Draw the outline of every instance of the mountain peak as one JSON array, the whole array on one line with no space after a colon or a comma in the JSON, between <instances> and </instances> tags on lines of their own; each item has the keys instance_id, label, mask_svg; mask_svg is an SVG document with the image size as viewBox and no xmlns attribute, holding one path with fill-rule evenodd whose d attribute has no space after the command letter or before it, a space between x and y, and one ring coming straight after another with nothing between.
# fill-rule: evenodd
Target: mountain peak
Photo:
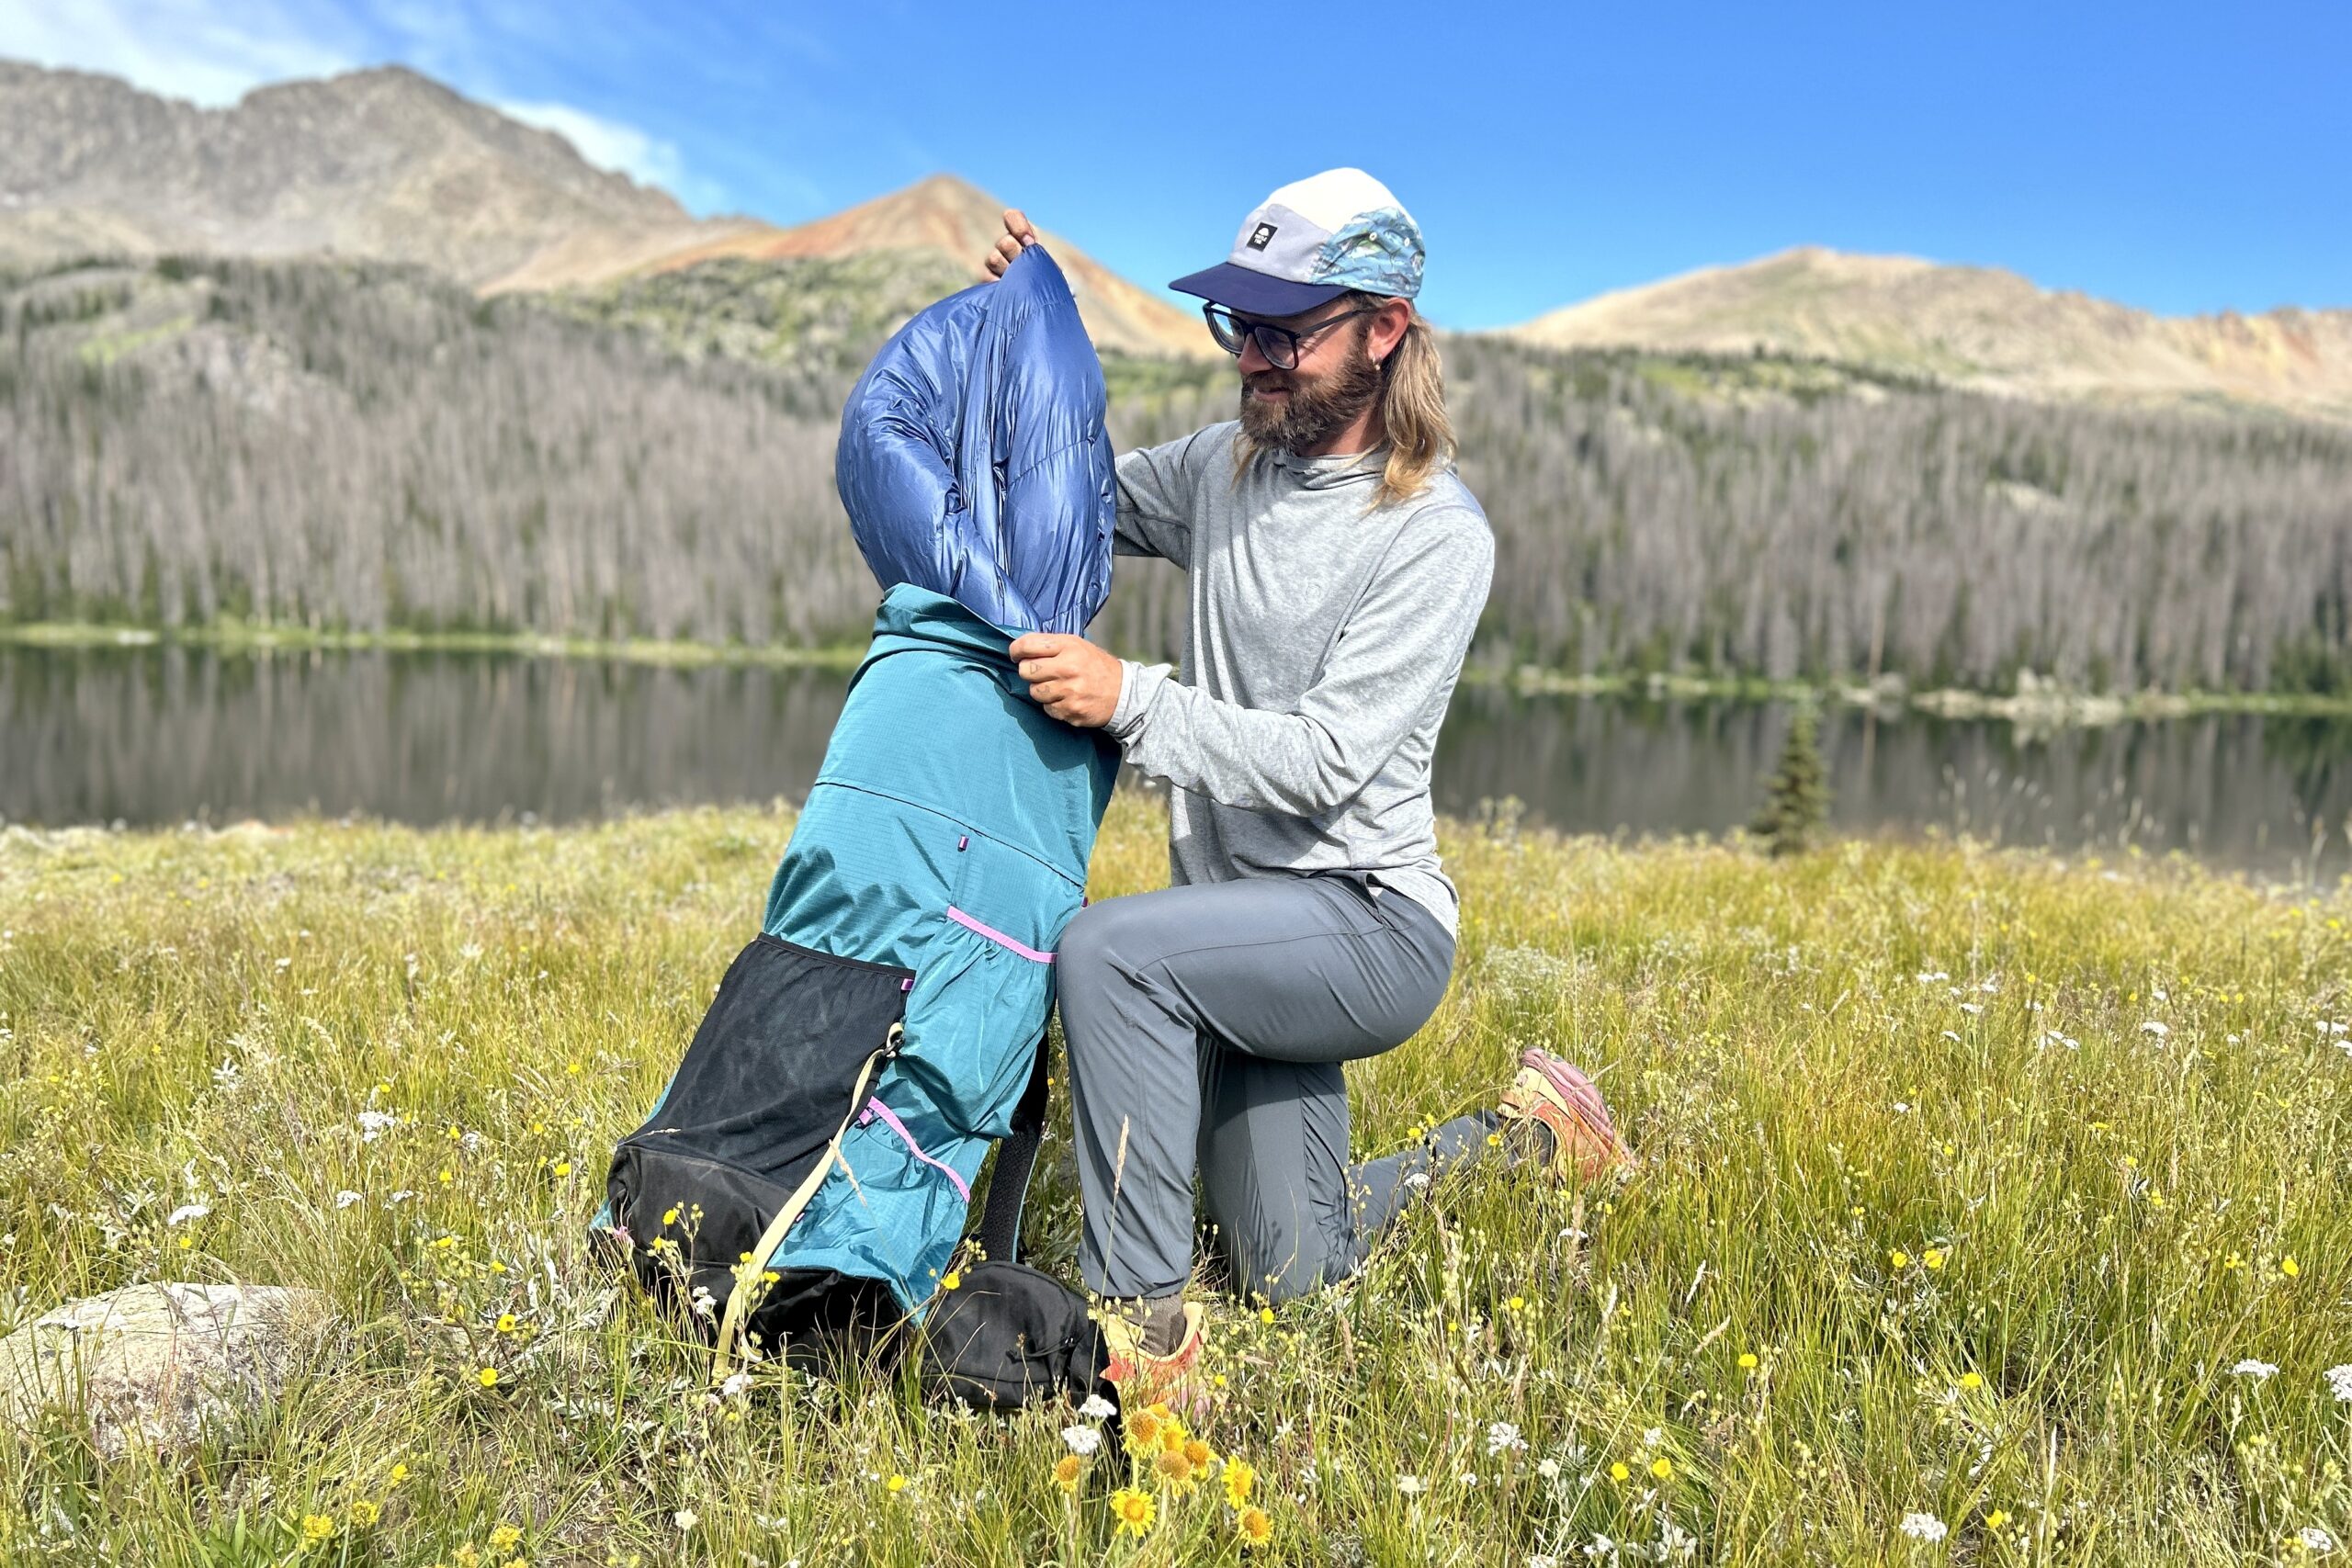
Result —
<instances>
[{"instance_id":1,"label":"mountain peak","mask_svg":"<svg viewBox=\"0 0 2352 1568\"><path fill-rule=\"evenodd\" d=\"M988 276L983 263L1001 232L1004 203L956 175L941 172L835 213L786 230L755 224L675 250L645 265L641 270L669 270L723 256L771 259L842 256L875 251L929 251L944 254L976 282ZM1051 231L1039 231L1068 280L1097 346L1146 355L1194 356L1212 352L1199 320L1136 286ZM537 287L585 279L542 275L511 281Z\"/></svg>"},{"instance_id":2,"label":"mountain peak","mask_svg":"<svg viewBox=\"0 0 2352 1568\"><path fill-rule=\"evenodd\" d=\"M516 121L402 65L259 86L227 109L209 109L144 92L113 77L14 65L0 71L0 187L11 199L0 215L0 260L32 262L85 252L141 254L182 250L267 255L328 253L419 262L470 282L503 275L557 241L584 231L684 225L687 217L668 194L588 164L562 137Z\"/></svg>"}]
</instances>

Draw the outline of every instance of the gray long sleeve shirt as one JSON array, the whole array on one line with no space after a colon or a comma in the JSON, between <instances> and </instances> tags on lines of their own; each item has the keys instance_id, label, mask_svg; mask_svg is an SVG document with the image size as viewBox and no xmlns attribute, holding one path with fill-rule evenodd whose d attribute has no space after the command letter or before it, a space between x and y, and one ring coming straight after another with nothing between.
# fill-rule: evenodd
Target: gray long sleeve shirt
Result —
<instances>
[{"instance_id":1,"label":"gray long sleeve shirt","mask_svg":"<svg viewBox=\"0 0 2352 1568\"><path fill-rule=\"evenodd\" d=\"M1306 458L1264 454L1234 483L1232 422L1117 459L1116 552L1163 557L1188 570L1189 610L1181 675L1168 666L1123 661L1123 688L1108 729L1133 765L1171 785L1170 880L1182 885L1326 869L1352 870L1421 904L1456 932L1459 898L1437 855L1429 776L1437 735L1490 584L1494 541L1480 505L1449 469L1416 498L1367 511L1379 481L1379 454Z\"/></svg>"}]
</instances>

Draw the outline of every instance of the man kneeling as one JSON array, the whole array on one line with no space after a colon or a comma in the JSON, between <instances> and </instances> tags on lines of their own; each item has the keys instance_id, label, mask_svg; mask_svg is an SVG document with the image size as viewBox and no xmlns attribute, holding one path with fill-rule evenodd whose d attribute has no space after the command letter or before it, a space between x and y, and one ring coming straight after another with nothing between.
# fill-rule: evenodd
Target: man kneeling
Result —
<instances>
[{"instance_id":1,"label":"man kneeling","mask_svg":"<svg viewBox=\"0 0 2352 1568\"><path fill-rule=\"evenodd\" d=\"M1108 1302L1113 1379L1128 1397L1196 1403L1201 1313L1182 1292L1192 1273L1195 1167L1237 1289L1275 1303L1350 1275L1412 1194L1441 1170L1490 1151L1588 1178L1625 1157L1597 1090L1566 1060L1532 1049L1499 1102L1385 1158L1351 1167L1343 1063L1394 1048L1419 1029L1441 1001L1453 964L1459 902L1437 856L1429 773L1436 739L1490 583L1494 541L1480 506L1456 476L1436 344L1414 306L1424 262L1419 228L1382 184L1343 168L1277 189L1243 224L1227 261L1170 285L1206 300L1204 315L1241 374L1239 419L1117 459L1116 550L1169 558L1189 572L1184 674L1117 659L1079 637L1031 633L1010 647L1034 698L1069 724L1105 727L1133 765L1170 784L1170 887L1089 906L1063 931L1058 976L1084 1209L1080 1266L1087 1285ZM1035 237L1021 212L1010 210L989 269L997 273Z\"/></svg>"}]
</instances>

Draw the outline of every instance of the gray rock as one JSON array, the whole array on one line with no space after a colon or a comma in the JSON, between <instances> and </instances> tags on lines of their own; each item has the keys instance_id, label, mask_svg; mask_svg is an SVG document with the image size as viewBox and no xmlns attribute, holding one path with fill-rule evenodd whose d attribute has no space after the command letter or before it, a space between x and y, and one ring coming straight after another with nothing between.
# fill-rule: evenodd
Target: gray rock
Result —
<instances>
[{"instance_id":1,"label":"gray rock","mask_svg":"<svg viewBox=\"0 0 2352 1568\"><path fill-rule=\"evenodd\" d=\"M165 1282L133 1286L65 1304L0 1340L0 1425L26 1426L46 1409L62 1408L85 1416L96 1450L111 1459L134 1443L166 1450L194 1443L208 1425L257 1410L276 1398L304 1349L314 1344L331 1318L323 1297L317 1292L280 1287Z\"/></svg>"}]
</instances>

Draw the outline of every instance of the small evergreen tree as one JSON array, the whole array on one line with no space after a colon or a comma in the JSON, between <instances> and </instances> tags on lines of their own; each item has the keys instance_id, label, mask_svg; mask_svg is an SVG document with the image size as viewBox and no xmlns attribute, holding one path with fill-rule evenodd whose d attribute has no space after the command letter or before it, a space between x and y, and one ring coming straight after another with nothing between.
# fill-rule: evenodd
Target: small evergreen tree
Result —
<instances>
[{"instance_id":1,"label":"small evergreen tree","mask_svg":"<svg viewBox=\"0 0 2352 1568\"><path fill-rule=\"evenodd\" d=\"M1749 830L1764 840L1770 853L1776 857L1801 853L1819 841L1830 798L1823 761L1817 742L1817 713L1809 705L1797 710L1775 773L1767 783L1765 805Z\"/></svg>"}]
</instances>

